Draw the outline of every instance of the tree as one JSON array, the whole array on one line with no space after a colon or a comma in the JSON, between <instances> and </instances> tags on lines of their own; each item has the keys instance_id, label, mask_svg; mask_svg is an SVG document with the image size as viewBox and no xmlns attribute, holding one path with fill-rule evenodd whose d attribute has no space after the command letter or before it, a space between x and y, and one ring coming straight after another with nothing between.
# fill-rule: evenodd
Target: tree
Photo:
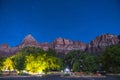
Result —
<instances>
[{"instance_id":1,"label":"tree","mask_svg":"<svg viewBox=\"0 0 120 80\"><path fill-rule=\"evenodd\" d=\"M46 64L42 63L42 59L41 62L38 57L36 58L31 54L27 56L26 57L26 70L33 73L38 72L43 72L41 71L45 68L44 67L40 67Z\"/></svg>"},{"instance_id":2,"label":"tree","mask_svg":"<svg viewBox=\"0 0 120 80\"><path fill-rule=\"evenodd\" d=\"M120 35L119 33L118 38L120 40ZM120 41L119 42L120 45Z\"/></svg>"},{"instance_id":3,"label":"tree","mask_svg":"<svg viewBox=\"0 0 120 80\"><path fill-rule=\"evenodd\" d=\"M28 47L24 47L21 52L27 55L31 54L32 52L35 56L36 55L39 53L41 54L46 52L44 50L40 48L32 47L26 46Z\"/></svg>"},{"instance_id":4,"label":"tree","mask_svg":"<svg viewBox=\"0 0 120 80\"><path fill-rule=\"evenodd\" d=\"M64 64L68 65L72 70L73 68L73 71L82 71L80 70L86 71L90 71L90 72L96 69L97 67L96 60L95 62L95 57L89 54L89 53L77 51L73 51L69 52L69 53L65 55L64 62Z\"/></svg>"},{"instance_id":5,"label":"tree","mask_svg":"<svg viewBox=\"0 0 120 80\"><path fill-rule=\"evenodd\" d=\"M17 54L12 57L13 64L16 70L17 69L19 71L20 71L24 70L26 65L25 64L25 54L21 52L18 52Z\"/></svg>"},{"instance_id":6,"label":"tree","mask_svg":"<svg viewBox=\"0 0 120 80\"><path fill-rule=\"evenodd\" d=\"M105 70L109 72L118 73L120 73L120 46L118 45L111 45L113 46L106 47L105 51L103 53L100 58L101 62L103 65Z\"/></svg>"},{"instance_id":7,"label":"tree","mask_svg":"<svg viewBox=\"0 0 120 80\"><path fill-rule=\"evenodd\" d=\"M87 71L91 72L97 69L97 65L95 59L95 57L87 53L82 53L80 57L82 61L82 65L81 63L83 70L83 71Z\"/></svg>"},{"instance_id":8,"label":"tree","mask_svg":"<svg viewBox=\"0 0 120 80\"><path fill-rule=\"evenodd\" d=\"M73 69L72 67L73 71L78 72L80 71L80 65L78 61L75 61L73 65Z\"/></svg>"},{"instance_id":9,"label":"tree","mask_svg":"<svg viewBox=\"0 0 120 80\"><path fill-rule=\"evenodd\" d=\"M72 69L74 62L79 59L80 55L80 51L72 50L74 51L71 51L64 56L64 67L69 66L70 69Z\"/></svg>"},{"instance_id":10,"label":"tree","mask_svg":"<svg viewBox=\"0 0 120 80\"><path fill-rule=\"evenodd\" d=\"M13 70L13 69L18 71L21 72L23 70L27 70L28 72L35 73L46 71L55 70L59 70L61 68L62 62L61 64L61 59L57 58L55 54L57 53L53 51L55 50L51 50L51 49L48 51L47 52L39 48L31 47L26 47L20 52L19 52L12 56L7 58L6 59L3 64L4 64L4 70ZM52 54L47 54L50 53ZM2 63L1 64L2 66Z\"/></svg>"},{"instance_id":11,"label":"tree","mask_svg":"<svg viewBox=\"0 0 120 80\"><path fill-rule=\"evenodd\" d=\"M33 73L46 71L47 70L48 71L52 69L59 69L60 68L59 59L55 57L51 56L49 56L45 53L43 54L39 54L39 56L36 56L31 54L26 56L26 70Z\"/></svg>"},{"instance_id":12,"label":"tree","mask_svg":"<svg viewBox=\"0 0 120 80\"><path fill-rule=\"evenodd\" d=\"M8 57L3 63L3 70L14 70L13 62L11 57Z\"/></svg>"},{"instance_id":13,"label":"tree","mask_svg":"<svg viewBox=\"0 0 120 80\"><path fill-rule=\"evenodd\" d=\"M3 68L4 64L2 63L6 60L4 59L6 58L2 57L0 59L0 72Z\"/></svg>"},{"instance_id":14,"label":"tree","mask_svg":"<svg viewBox=\"0 0 120 80\"><path fill-rule=\"evenodd\" d=\"M120 38L120 33L118 36L119 40Z\"/></svg>"},{"instance_id":15,"label":"tree","mask_svg":"<svg viewBox=\"0 0 120 80\"><path fill-rule=\"evenodd\" d=\"M56 58L57 55L55 50L50 48L49 48L46 53L47 53L47 55L51 56L55 56Z\"/></svg>"}]
</instances>

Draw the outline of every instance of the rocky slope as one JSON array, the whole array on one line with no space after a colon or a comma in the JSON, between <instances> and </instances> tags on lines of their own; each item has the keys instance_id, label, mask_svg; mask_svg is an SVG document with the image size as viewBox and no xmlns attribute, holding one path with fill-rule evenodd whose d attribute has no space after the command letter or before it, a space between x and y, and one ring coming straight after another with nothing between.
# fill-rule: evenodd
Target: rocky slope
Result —
<instances>
[{"instance_id":1,"label":"rocky slope","mask_svg":"<svg viewBox=\"0 0 120 80\"><path fill-rule=\"evenodd\" d=\"M95 37L97 38L93 40L89 43L91 44L88 44L88 48L87 46L88 52L93 53L98 53L103 51L106 46L115 45L115 44L119 44L119 40L120 41L117 36L110 34L104 34L100 36Z\"/></svg>"},{"instance_id":2,"label":"rocky slope","mask_svg":"<svg viewBox=\"0 0 120 80\"><path fill-rule=\"evenodd\" d=\"M114 35L110 34L105 34L98 36L88 44L87 44L83 42L77 41L73 41L68 39L60 38L56 38L53 42L49 43L45 42L47 43L40 43L36 40L34 39L32 35L28 34L30 35L27 35L19 45L12 48L11 48L6 44L1 45L0 48L0 56L7 56L12 55L19 51L23 48L27 46L34 47L32 46L39 48L43 48L44 50L48 50L50 48L57 50L55 51L60 53L63 52L61 53L66 53L72 50L88 51L88 52L96 54L102 52L106 46L115 45L115 44L119 44L120 41L118 37Z\"/></svg>"}]
</instances>

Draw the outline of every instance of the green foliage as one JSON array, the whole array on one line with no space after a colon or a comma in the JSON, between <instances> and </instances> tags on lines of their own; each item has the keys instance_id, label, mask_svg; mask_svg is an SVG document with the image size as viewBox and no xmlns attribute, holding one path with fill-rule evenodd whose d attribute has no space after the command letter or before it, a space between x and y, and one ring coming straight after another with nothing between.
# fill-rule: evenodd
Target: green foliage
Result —
<instances>
[{"instance_id":1,"label":"green foliage","mask_svg":"<svg viewBox=\"0 0 120 80\"><path fill-rule=\"evenodd\" d=\"M59 59L55 57L51 56L47 56L47 54L45 53L43 54L42 54L38 56L37 57L31 54L31 55L26 56L26 70L32 72L32 73L37 72L49 71L51 69L59 69L60 67L59 62L58 64L59 60Z\"/></svg>"},{"instance_id":2,"label":"green foliage","mask_svg":"<svg viewBox=\"0 0 120 80\"><path fill-rule=\"evenodd\" d=\"M3 68L4 64L2 63L6 60L4 59L6 58L2 57L0 59L0 72Z\"/></svg>"},{"instance_id":3,"label":"green foliage","mask_svg":"<svg viewBox=\"0 0 120 80\"><path fill-rule=\"evenodd\" d=\"M48 49L48 51L44 51L43 49L32 47L25 47L24 49L23 47L22 53L25 54L26 58L25 56L25 62L26 68L25 69L30 72L32 73L37 72L47 71L52 70L59 70L61 67L61 59L60 59L56 57L56 53L55 50L51 49Z\"/></svg>"},{"instance_id":4,"label":"green foliage","mask_svg":"<svg viewBox=\"0 0 120 80\"><path fill-rule=\"evenodd\" d=\"M78 61L75 61L73 65L73 69L72 67L73 71L78 72L80 71L80 65Z\"/></svg>"},{"instance_id":5,"label":"green foliage","mask_svg":"<svg viewBox=\"0 0 120 80\"><path fill-rule=\"evenodd\" d=\"M55 50L50 48L46 51L46 52L48 56L52 56L56 57L57 55Z\"/></svg>"},{"instance_id":6,"label":"green foliage","mask_svg":"<svg viewBox=\"0 0 120 80\"><path fill-rule=\"evenodd\" d=\"M95 57L91 55L88 53L77 51L73 51L69 52L69 53L65 55L64 62L65 65L66 63L65 67L67 65L72 69L74 70L72 71L82 71L80 70L87 71L92 71L96 69L97 67L96 60L95 62Z\"/></svg>"},{"instance_id":7,"label":"green foliage","mask_svg":"<svg viewBox=\"0 0 120 80\"><path fill-rule=\"evenodd\" d=\"M82 63L83 67L82 65L83 71L89 71L89 72L93 71L97 69L97 65L95 61L95 57L87 53L82 53L80 57L82 59Z\"/></svg>"},{"instance_id":8,"label":"green foliage","mask_svg":"<svg viewBox=\"0 0 120 80\"><path fill-rule=\"evenodd\" d=\"M19 71L20 74L22 71L23 70L25 70L32 73L41 72L45 71L46 72L50 71L51 70L60 70L61 68L62 63L61 59L56 57L56 52L54 50L50 49L48 51L44 51L43 49L32 47L26 47L24 48L19 52L12 56L5 59L5 60L1 58L0 59L0 69L5 70L15 70Z\"/></svg>"},{"instance_id":9,"label":"green foliage","mask_svg":"<svg viewBox=\"0 0 120 80\"><path fill-rule=\"evenodd\" d=\"M40 54L45 53L45 51L43 49L34 47L31 47L27 46L29 47L24 47L21 52L25 54L26 55L28 55L32 53L33 54L37 56L37 54L41 53Z\"/></svg>"},{"instance_id":10,"label":"green foliage","mask_svg":"<svg viewBox=\"0 0 120 80\"><path fill-rule=\"evenodd\" d=\"M8 57L3 63L3 70L14 70L13 62L11 57Z\"/></svg>"},{"instance_id":11,"label":"green foliage","mask_svg":"<svg viewBox=\"0 0 120 80\"><path fill-rule=\"evenodd\" d=\"M103 65L105 70L109 72L116 73L120 73L120 46L118 45L113 45L115 46L111 46L107 47L101 56L101 59L100 57L101 62Z\"/></svg>"},{"instance_id":12,"label":"green foliage","mask_svg":"<svg viewBox=\"0 0 120 80\"><path fill-rule=\"evenodd\" d=\"M40 60L32 55L28 55L27 57L26 55L26 70L30 72L34 72L32 73L36 72L40 72L41 71L42 73L42 69L45 69L42 67L39 68L40 64L41 66L45 65L40 62L38 61Z\"/></svg>"},{"instance_id":13,"label":"green foliage","mask_svg":"<svg viewBox=\"0 0 120 80\"><path fill-rule=\"evenodd\" d=\"M16 70L17 69L19 71L21 71L25 69L25 54L24 54L21 52L18 53L12 57L13 64Z\"/></svg>"},{"instance_id":14,"label":"green foliage","mask_svg":"<svg viewBox=\"0 0 120 80\"><path fill-rule=\"evenodd\" d=\"M0 78L2 75L2 71L0 71Z\"/></svg>"},{"instance_id":15,"label":"green foliage","mask_svg":"<svg viewBox=\"0 0 120 80\"><path fill-rule=\"evenodd\" d=\"M70 70L71 69L75 61L79 59L80 55L80 51L72 50L74 51L71 51L65 55L64 60L64 64L65 68L67 66L69 66Z\"/></svg>"}]
</instances>

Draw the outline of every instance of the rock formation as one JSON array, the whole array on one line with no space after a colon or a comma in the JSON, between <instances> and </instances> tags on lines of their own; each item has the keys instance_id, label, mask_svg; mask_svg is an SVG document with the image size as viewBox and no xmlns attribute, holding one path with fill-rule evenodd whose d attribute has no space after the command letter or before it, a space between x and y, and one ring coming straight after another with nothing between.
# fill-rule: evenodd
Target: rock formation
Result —
<instances>
[{"instance_id":1,"label":"rock formation","mask_svg":"<svg viewBox=\"0 0 120 80\"><path fill-rule=\"evenodd\" d=\"M117 36L110 34L104 34L100 36L95 37L97 38L93 40L89 43L91 44L88 44L88 52L93 53L98 53L103 51L106 46L115 45L115 44L119 44L119 40L120 41Z\"/></svg>"},{"instance_id":2,"label":"rock formation","mask_svg":"<svg viewBox=\"0 0 120 80\"><path fill-rule=\"evenodd\" d=\"M22 42L19 46L21 48L28 46L33 47L31 46L36 47L40 47L40 44L33 38L31 34L28 35L24 38Z\"/></svg>"},{"instance_id":3,"label":"rock formation","mask_svg":"<svg viewBox=\"0 0 120 80\"><path fill-rule=\"evenodd\" d=\"M8 44L2 44L0 47L0 57L3 56L5 57L10 55L12 53L10 51L11 49Z\"/></svg>"},{"instance_id":4,"label":"rock formation","mask_svg":"<svg viewBox=\"0 0 120 80\"><path fill-rule=\"evenodd\" d=\"M68 39L60 38L58 38L54 40L52 44L53 45L52 48L54 48L57 52L61 52L66 53L72 50L78 50L85 51L85 50L87 46L87 44L82 42L76 41L74 42Z\"/></svg>"},{"instance_id":5,"label":"rock formation","mask_svg":"<svg viewBox=\"0 0 120 80\"><path fill-rule=\"evenodd\" d=\"M47 49L51 48L56 50L56 52L61 53L65 53L65 54L72 50L73 50L88 51L86 52L97 54L103 51L107 45L108 46L118 44L120 43L120 39L116 36L111 34L105 34L98 36L88 44L87 44L83 42L78 41L74 41L67 39L62 38L60 37L61 38L56 38L53 42L49 43L45 42L47 43L40 43L31 36L33 35L28 34L30 35L27 35L19 45L12 48L11 48L6 44L1 45L0 48L0 56L7 56L12 55L19 51L23 48L27 46L33 47L42 48L45 50L49 50Z\"/></svg>"}]
</instances>

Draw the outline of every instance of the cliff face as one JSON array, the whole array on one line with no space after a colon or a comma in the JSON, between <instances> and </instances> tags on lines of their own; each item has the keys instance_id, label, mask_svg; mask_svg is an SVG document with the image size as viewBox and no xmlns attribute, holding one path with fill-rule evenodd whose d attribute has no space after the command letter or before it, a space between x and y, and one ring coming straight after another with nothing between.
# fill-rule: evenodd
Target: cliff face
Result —
<instances>
[{"instance_id":1,"label":"cliff face","mask_svg":"<svg viewBox=\"0 0 120 80\"><path fill-rule=\"evenodd\" d=\"M11 48L6 44L1 45L0 48L0 56L7 56L12 55L19 51L23 48L27 46L34 47L32 46L39 48L43 48L45 50L49 50L47 49L51 48L56 50L56 52L61 52L66 54L68 52L72 50L89 51L87 52L96 54L102 52L105 48L107 46L118 44L120 43L120 39L116 36L111 34L104 34L100 36L98 36L88 44L87 44L83 42L77 41L73 41L68 39L60 38L55 39L53 42L49 43L45 42L47 43L40 43L31 36L33 35L27 35L19 45L12 48Z\"/></svg>"},{"instance_id":2,"label":"cliff face","mask_svg":"<svg viewBox=\"0 0 120 80\"><path fill-rule=\"evenodd\" d=\"M55 39L52 43L52 48L53 48L58 52L62 52L66 53L72 50L78 50L85 51L85 50L87 46L87 44L83 42L77 41L74 42L68 39L60 38Z\"/></svg>"},{"instance_id":3,"label":"cliff face","mask_svg":"<svg viewBox=\"0 0 120 80\"><path fill-rule=\"evenodd\" d=\"M119 40L120 41L117 36L110 34L104 34L100 36L95 37L97 38L93 40L89 43L91 44L88 44L88 52L93 53L95 53L102 52L106 46L115 45L115 44L119 44Z\"/></svg>"}]
</instances>

